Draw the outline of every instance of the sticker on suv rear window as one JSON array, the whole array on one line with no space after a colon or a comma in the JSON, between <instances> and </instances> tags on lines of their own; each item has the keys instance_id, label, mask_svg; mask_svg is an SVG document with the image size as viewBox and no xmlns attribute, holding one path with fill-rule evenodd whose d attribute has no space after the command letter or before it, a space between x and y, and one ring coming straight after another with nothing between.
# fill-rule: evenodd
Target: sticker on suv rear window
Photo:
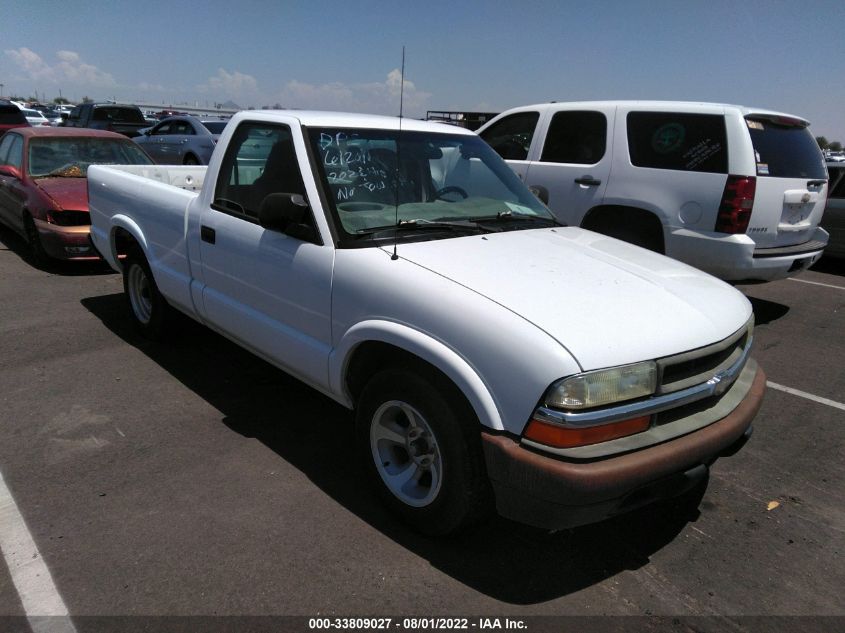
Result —
<instances>
[{"instance_id":1,"label":"sticker on suv rear window","mask_svg":"<svg viewBox=\"0 0 845 633\"><path fill-rule=\"evenodd\" d=\"M769 175L769 167L767 163L757 163L757 171L758 175Z\"/></svg>"},{"instance_id":2,"label":"sticker on suv rear window","mask_svg":"<svg viewBox=\"0 0 845 633\"><path fill-rule=\"evenodd\" d=\"M665 154L673 151L679 148L683 143L685 136L685 129L680 123L667 123L657 129L652 136L651 145L653 150L660 154Z\"/></svg>"}]
</instances>

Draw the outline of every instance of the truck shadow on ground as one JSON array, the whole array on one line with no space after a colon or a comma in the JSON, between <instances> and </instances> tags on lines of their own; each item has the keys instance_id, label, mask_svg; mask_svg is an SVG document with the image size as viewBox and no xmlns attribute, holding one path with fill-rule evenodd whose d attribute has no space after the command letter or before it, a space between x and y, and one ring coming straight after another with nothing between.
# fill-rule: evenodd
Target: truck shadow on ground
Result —
<instances>
[{"instance_id":1,"label":"truck shadow on ground","mask_svg":"<svg viewBox=\"0 0 845 633\"><path fill-rule=\"evenodd\" d=\"M768 324L781 318L789 312L790 308L783 304L751 296L746 293L747 299L751 302L754 314L755 324L757 326Z\"/></svg>"},{"instance_id":2,"label":"truck shadow on ground","mask_svg":"<svg viewBox=\"0 0 845 633\"><path fill-rule=\"evenodd\" d=\"M12 230L4 226L0 226L0 250L13 252L34 269L61 276L73 276L94 275L113 274L114 272L107 263L101 260L89 261L68 261L52 260L45 264L38 264L33 259L32 252L25 240Z\"/></svg>"},{"instance_id":3,"label":"truck shadow on ground","mask_svg":"<svg viewBox=\"0 0 845 633\"><path fill-rule=\"evenodd\" d=\"M836 258L829 256L823 256L810 270L817 272L841 276L845 277L845 257L840 258Z\"/></svg>"},{"instance_id":4,"label":"truck shadow on ground","mask_svg":"<svg viewBox=\"0 0 845 633\"><path fill-rule=\"evenodd\" d=\"M695 518L682 502L660 504L593 526L552 533L497 518L471 534L457 539L432 539L417 534L387 512L362 481L363 476L352 450L352 414L340 405L200 325L182 317L169 343L152 343L140 337L129 323L122 294L85 298L81 303L118 337L139 350L222 413L222 423L238 434L257 439L307 476L323 492L389 538L431 563L436 568L477 591L506 603L528 605L552 600L601 582L624 570L638 569L649 562L649 557L674 539L689 521Z\"/></svg>"}]
</instances>

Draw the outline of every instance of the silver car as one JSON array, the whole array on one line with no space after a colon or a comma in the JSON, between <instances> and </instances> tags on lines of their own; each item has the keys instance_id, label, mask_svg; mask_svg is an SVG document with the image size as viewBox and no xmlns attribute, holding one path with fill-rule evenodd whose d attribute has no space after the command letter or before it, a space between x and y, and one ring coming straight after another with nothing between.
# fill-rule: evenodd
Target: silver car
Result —
<instances>
[{"instance_id":1,"label":"silver car","mask_svg":"<svg viewBox=\"0 0 845 633\"><path fill-rule=\"evenodd\" d=\"M830 235L829 243L824 252L826 256L845 257L845 162L828 162L827 167L829 175L829 193L826 208L820 224Z\"/></svg>"},{"instance_id":2,"label":"silver car","mask_svg":"<svg viewBox=\"0 0 845 633\"><path fill-rule=\"evenodd\" d=\"M162 164L208 164L210 157L227 121L218 119L201 120L195 117L182 115L165 119L153 127L142 130L140 135L133 138L149 155L156 162Z\"/></svg>"}]
</instances>

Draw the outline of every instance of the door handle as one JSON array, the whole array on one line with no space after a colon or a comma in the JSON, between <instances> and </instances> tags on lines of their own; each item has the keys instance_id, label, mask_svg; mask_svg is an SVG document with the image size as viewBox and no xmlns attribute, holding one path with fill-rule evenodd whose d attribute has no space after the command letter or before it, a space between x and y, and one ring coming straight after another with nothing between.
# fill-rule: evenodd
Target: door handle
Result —
<instances>
[{"instance_id":1,"label":"door handle","mask_svg":"<svg viewBox=\"0 0 845 633\"><path fill-rule=\"evenodd\" d=\"M581 185L596 186L601 185L601 180L596 179L589 175L585 175L580 178L575 178L574 182Z\"/></svg>"},{"instance_id":2,"label":"door handle","mask_svg":"<svg viewBox=\"0 0 845 633\"><path fill-rule=\"evenodd\" d=\"M216 232L213 228L203 225L201 227L201 240L210 244L216 244Z\"/></svg>"}]
</instances>

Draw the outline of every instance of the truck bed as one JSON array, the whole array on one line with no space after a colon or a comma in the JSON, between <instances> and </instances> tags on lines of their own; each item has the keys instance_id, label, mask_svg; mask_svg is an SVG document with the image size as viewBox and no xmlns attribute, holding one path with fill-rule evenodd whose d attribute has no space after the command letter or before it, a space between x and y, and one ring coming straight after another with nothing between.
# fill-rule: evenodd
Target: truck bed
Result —
<instances>
[{"instance_id":1,"label":"truck bed","mask_svg":"<svg viewBox=\"0 0 845 633\"><path fill-rule=\"evenodd\" d=\"M89 207L91 219L91 238L97 249L115 270L120 271L121 265L112 241L112 232L117 228L135 226L141 228L136 234L143 235L150 266L155 270L157 282L162 292L181 309L189 313L194 312L190 296L190 252L186 246L188 229L187 206L198 196L206 173L207 166L92 165L88 172Z\"/></svg>"}]
</instances>

